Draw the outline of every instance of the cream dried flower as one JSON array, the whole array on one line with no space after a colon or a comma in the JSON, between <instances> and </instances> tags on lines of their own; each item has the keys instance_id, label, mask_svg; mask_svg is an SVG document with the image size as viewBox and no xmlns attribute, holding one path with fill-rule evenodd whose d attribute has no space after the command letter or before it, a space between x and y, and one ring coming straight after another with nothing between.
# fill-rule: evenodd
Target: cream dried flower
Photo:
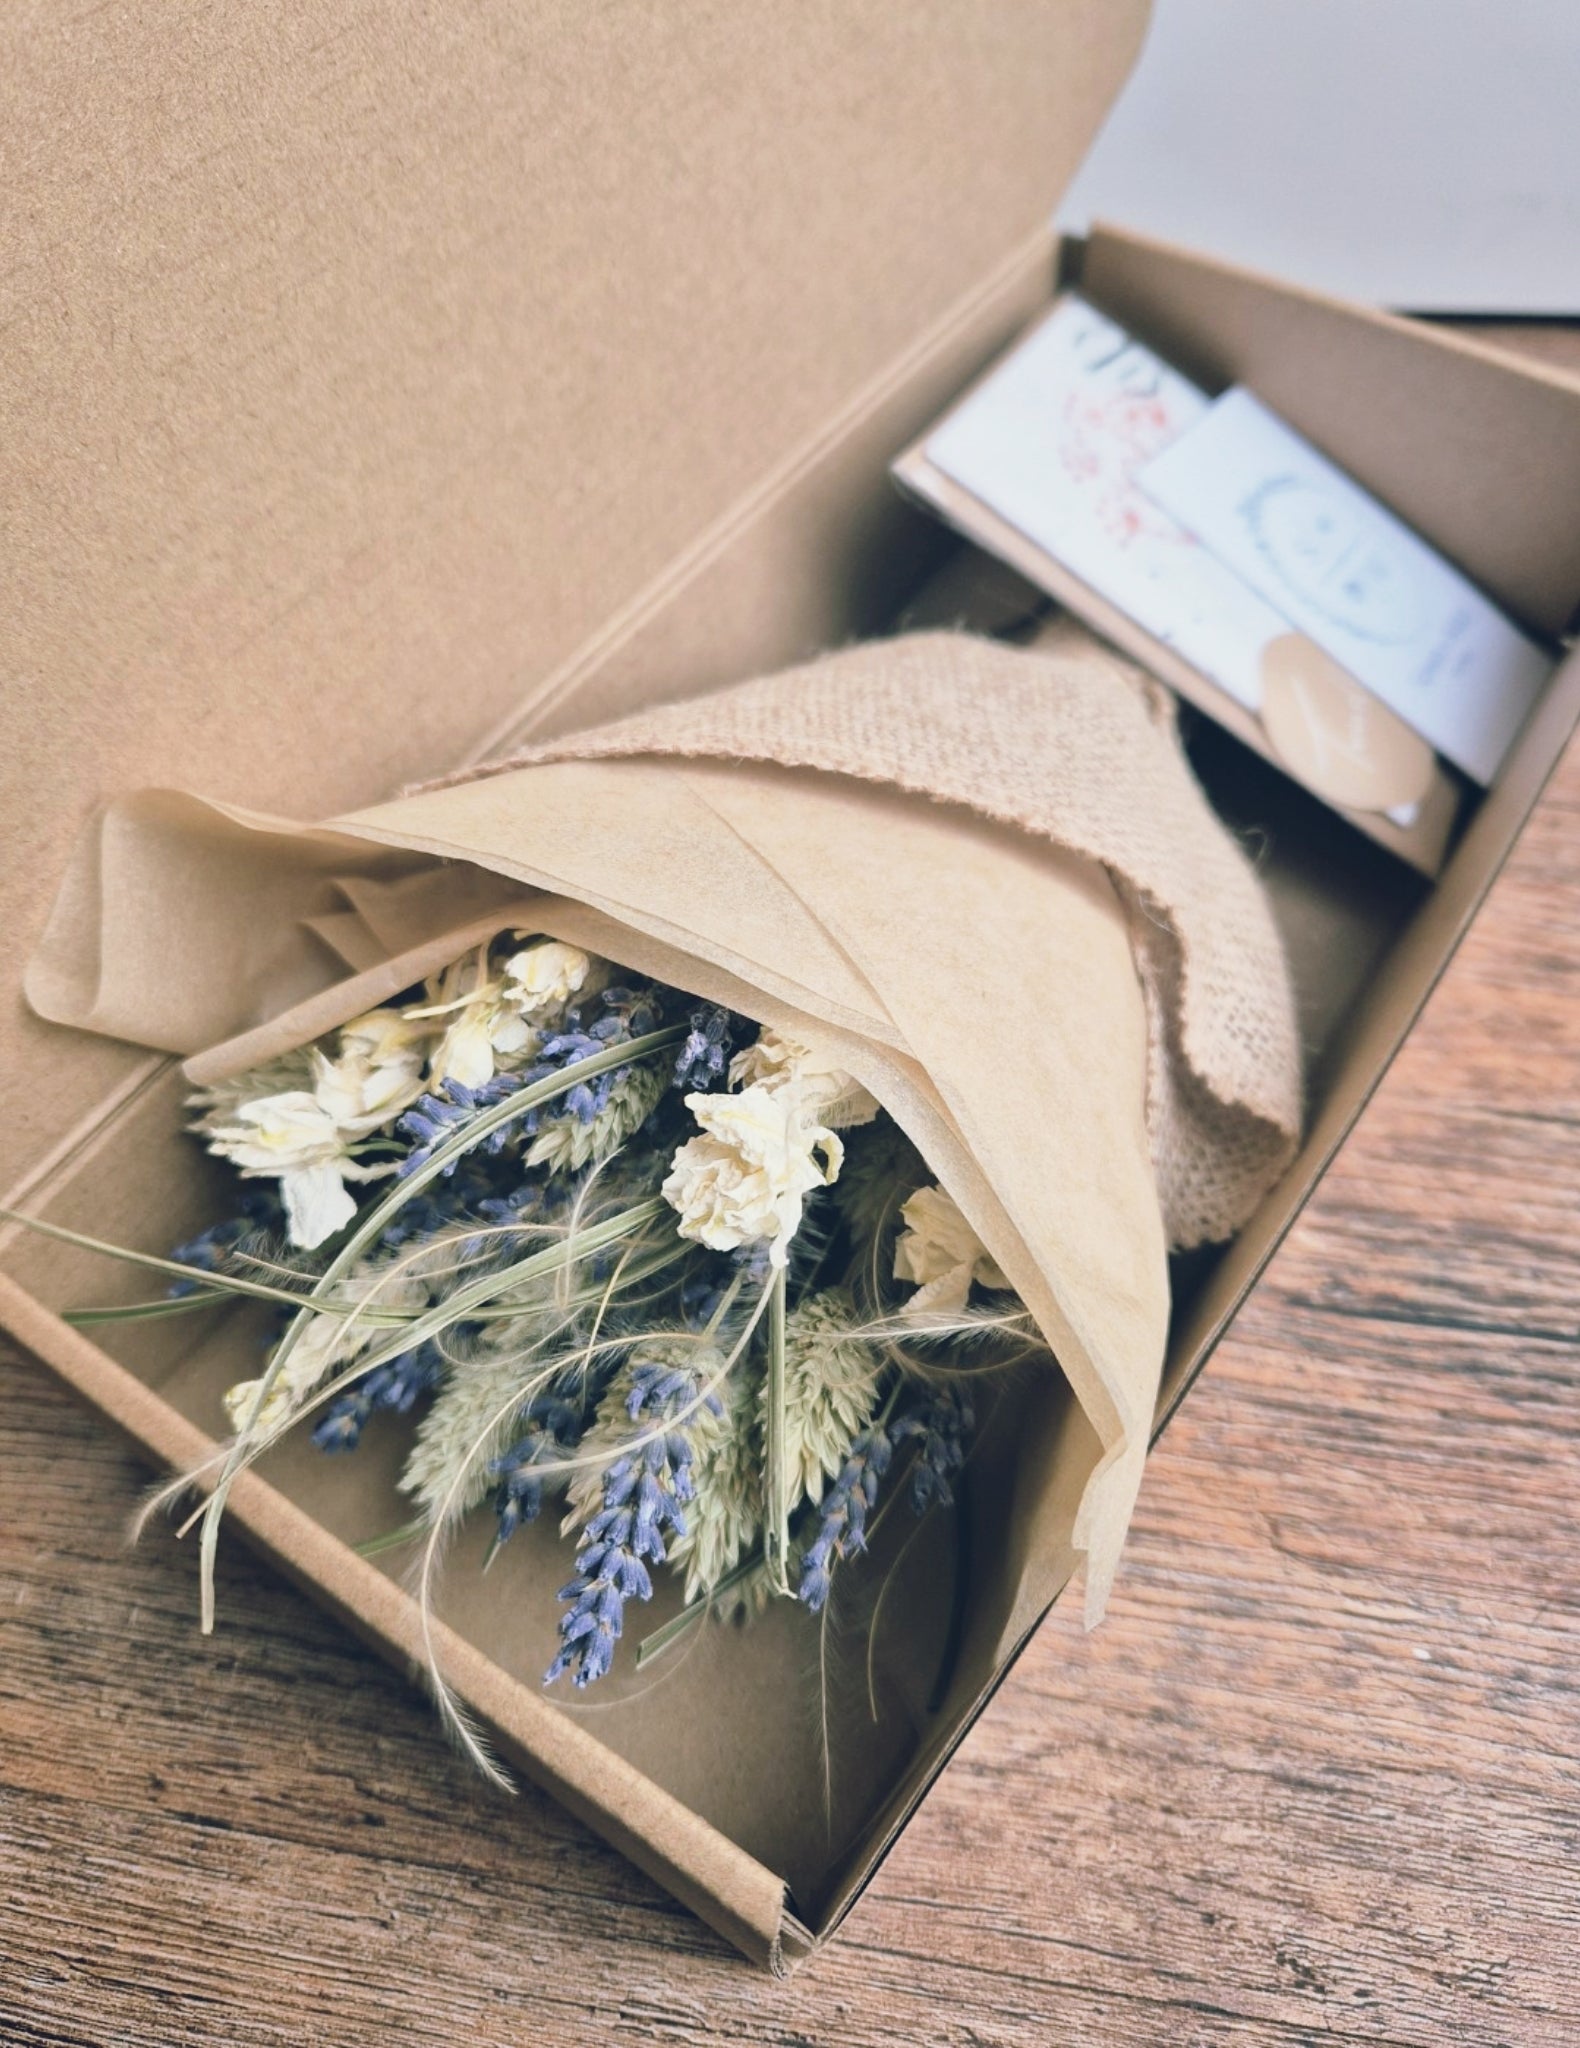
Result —
<instances>
[{"instance_id":1,"label":"cream dried flower","mask_svg":"<svg viewBox=\"0 0 1580 2048\"><path fill-rule=\"evenodd\" d=\"M319 1047L305 1047L267 1065L216 1084L191 1100L203 1112L192 1126L217 1156L228 1159L247 1177L274 1177L280 1180L290 1241L301 1249L314 1249L351 1219L357 1206L345 1183L375 1178L391 1170L388 1164L368 1166L354 1158L355 1141L391 1124L421 1091L424 1034L393 1011L374 1011L343 1027L338 1055L332 1060Z\"/></svg>"},{"instance_id":2,"label":"cream dried flower","mask_svg":"<svg viewBox=\"0 0 1580 2048\"><path fill-rule=\"evenodd\" d=\"M729 1079L735 1087L758 1085L772 1090L787 1088L798 1090L804 1109L832 1130L872 1122L881 1107L875 1098L827 1054L765 1027L756 1041L731 1059Z\"/></svg>"},{"instance_id":3,"label":"cream dried flower","mask_svg":"<svg viewBox=\"0 0 1580 2048\"><path fill-rule=\"evenodd\" d=\"M421 1094L429 1032L395 1010L370 1012L341 1029L339 1054L332 1060L316 1049L313 1054L313 1094L348 1135L363 1135L392 1123Z\"/></svg>"},{"instance_id":4,"label":"cream dried flower","mask_svg":"<svg viewBox=\"0 0 1580 2048\"><path fill-rule=\"evenodd\" d=\"M349 1344L344 1337L344 1318L326 1314L312 1317L251 1425L265 1432L284 1422L339 1362L349 1363L379 1332L371 1326L355 1327ZM247 1422L251 1404L262 1382L261 1376L232 1384L224 1395L224 1405L232 1430L238 1434Z\"/></svg>"},{"instance_id":5,"label":"cream dried flower","mask_svg":"<svg viewBox=\"0 0 1580 2048\"><path fill-rule=\"evenodd\" d=\"M505 959L503 970L512 1000L523 1015L534 1016L551 1009L563 1008L573 995L588 991L595 964L593 958L577 947L553 940L539 940Z\"/></svg>"},{"instance_id":6,"label":"cream dried flower","mask_svg":"<svg viewBox=\"0 0 1580 2048\"><path fill-rule=\"evenodd\" d=\"M467 1004L451 1021L432 1059L431 1070L436 1082L452 1080L475 1090L493 1079L500 1065L531 1049L536 1037L518 1013L503 1011L488 999Z\"/></svg>"},{"instance_id":7,"label":"cream dried flower","mask_svg":"<svg viewBox=\"0 0 1580 2048\"><path fill-rule=\"evenodd\" d=\"M894 1278L917 1283L917 1292L905 1303L905 1314L954 1311L965 1308L973 1281L991 1289L1005 1289L1011 1285L950 1196L938 1185L917 1189L902 1206L901 1215L906 1226L895 1247Z\"/></svg>"},{"instance_id":8,"label":"cream dried flower","mask_svg":"<svg viewBox=\"0 0 1580 2048\"><path fill-rule=\"evenodd\" d=\"M245 1177L277 1177L280 1182L291 1243L312 1250L349 1222L357 1206L345 1182L373 1179L392 1170L388 1164L364 1165L350 1155L347 1134L334 1114L306 1089L297 1089L215 1110L198 1125L212 1152L234 1164Z\"/></svg>"},{"instance_id":9,"label":"cream dried flower","mask_svg":"<svg viewBox=\"0 0 1580 2048\"><path fill-rule=\"evenodd\" d=\"M407 1011L385 1007L361 1014L340 1028L339 1039L341 1053L377 1066L397 1063L425 1049L436 1035L436 1026L422 1018L414 1019Z\"/></svg>"},{"instance_id":10,"label":"cream dried flower","mask_svg":"<svg viewBox=\"0 0 1580 2048\"><path fill-rule=\"evenodd\" d=\"M832 1130L808 1118L795 1090L754 1085L734 1094L689 1094L685 1099L702 1132L679 1147L661 1193L680 1215L679 1233L716 1250L730 1250L751 1242L767 1241L773 1266L787 1265L789 1244L800 1225L805 1195L838 1179L844 1146Z\"/></svg>"},{"instance_id":11,"label":"cream dried flower","mask_svg":"<svg viewBox=\"0 0 1580 2048\"><path fill-rule=\"evenodd\" d=\"M590 992L603 966L580 949L554 940L537 940L509 955L497 976L490 972L487 945L445 971L435 1002L403 1013L408 1021L449 1015L451 1019L431 1060L431 1079L436 1082L455 1080L472 1089L485 1085L501 1067L518 1064L536 1050L545 1028L554 1025L573 994Z\"/></svg>"}]
</instances>

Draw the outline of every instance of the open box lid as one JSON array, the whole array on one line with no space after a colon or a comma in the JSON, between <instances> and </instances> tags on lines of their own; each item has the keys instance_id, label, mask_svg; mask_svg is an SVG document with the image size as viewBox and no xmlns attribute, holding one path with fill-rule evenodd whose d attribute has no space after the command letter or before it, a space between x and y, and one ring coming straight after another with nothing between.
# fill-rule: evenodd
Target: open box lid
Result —
<instances>
[{"instance_id":1,"label":"open box lid","mask_svg":"<svg viewBox=\"0 0 1580 2048\"><path fill-rule=\"evenodd\" d=\"M0 1013L0 1193L59 1143L143 1057L39 1025L17 987L84 817L116 792L162 783L305 818L355 806L467 757L598 630L1037 241L1138 48L1146 0L914 0L908 5L488 5L451 14L383 0L369 9L224 10L195 22L137 10L6 32L4 150L11 230L7 347L0 355L7 587L0 618L0 737L7 850L0 881L6 991Z\"/></svg>"}]
</instances>

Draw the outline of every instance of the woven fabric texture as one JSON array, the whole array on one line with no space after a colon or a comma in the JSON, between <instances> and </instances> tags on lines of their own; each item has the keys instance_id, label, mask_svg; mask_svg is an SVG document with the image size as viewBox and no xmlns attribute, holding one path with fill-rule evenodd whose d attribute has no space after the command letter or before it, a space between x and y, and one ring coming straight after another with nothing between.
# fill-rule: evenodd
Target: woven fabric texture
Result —
<instances>
[{"instance_id":1,"label":"woven fabric texture","mask_svg":"<svg viewBox=\"0 0 1580 2048\"><path fill-rule=\"evenodd\" d=\"M1299 1047L1288 970L1268 902L1249 860L1208 804L1182 753L1168 695L1073 621L1062 621L1029 650L959 633L930 633L862 643L791 670L538 744L469 772L469 779L550 760L659 756L745 760L878 781L938 802L957 804L1101 864L1122 895L1151 1025L1148 1128L1167 1237L1179 1249L1232 1236L1287 1165L1297 1145L1302 1114Z\"/></svg>"}]
</instances>

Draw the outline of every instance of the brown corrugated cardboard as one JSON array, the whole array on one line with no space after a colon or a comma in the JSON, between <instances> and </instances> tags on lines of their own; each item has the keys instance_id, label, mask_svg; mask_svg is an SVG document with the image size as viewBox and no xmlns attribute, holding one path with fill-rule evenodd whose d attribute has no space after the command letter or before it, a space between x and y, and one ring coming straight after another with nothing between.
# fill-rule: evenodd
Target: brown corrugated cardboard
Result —
<instances>
[{"instance_id":1,"label":"brown corrugated cardboard","mask_svg":"<svg viewBox=\"0 0 1580 2048\"><path fill-rule=\"evenodd\" d=\"M487 4L438 13L409 1L220 11L181 24L147 2L43 23L31 8L0 20L8 242L0 380L7 527L0 649L7 787L29 793L0 876L0 929L12 963L28 954L81 817L115 790L163 781L292 815L328 815L455 764L560 673L579 674L615 621L819 452L840 426L1004 289L1123 78L1145 22L1143 0L1017 0L991 13L950 0L697 4ZM112 1048L40 1033L10 975L0 1005L1 1190L132 1069ZM803 529L777 615L785 620L815 571L847 600L871 575L860 535Z\"/></svg>"},{"instance_id":2,"label":"brown corrugated cardboard","mask_svg":"<svg viewBox=\"0 0 1580 2048\"><path fill-rule=\"evenodd\" d=\"M500 9L436 29L394 6L322 50L296 26L228 22L173 80L158 16L13 47L27 225L17 347L7 356L14 588L5 629L7 952L14 989L74 835L95 800L157 779L304 816L357 802L494 746L775 665L892 613L948 544L889 494L885 465L1054 287L1054 254L1035 230L1134 50L1141 10L1077 3L982 11L942 2L924 9L804 10ZM1060 259L1094 298L1198 374L1244 377L1533 626L1561 631L1580 596L1580 389L1420 326L1345 307L1126 236L1104 233ZM1311 806L1271 798L1262 766L1205 734L1197 764L1228 816L1259 833L1305 1001L1314 1107L1304 1157L1233 1246L1178 1273L1166 1416L1377 1081L1504 856L1580 709L1580 665L1563 668L1434 887ZM539 1697L471 1618L446 1647L451 1670L512 1755L754 1957L783 1966L832 1928L1006 1666L963 1676L814 1898L789 1901L771 1849L744 1847ZM170 1071L49 1030L17 1012L4 1020L6 1176L64 1221L135 1214L173 1239L203 1212L203 1185L176 1131ZM108 1356L49 1311L105 1279L77 1256L32 1240L7 1244L0 1318L163 1462L186 1463L201 1446L182 1410L182 1372L224 1369L143 1334ZM285 1467L237 1496L248 1535L397 1659L413 1652L411 1605L390 1575L356 1557L328 1499L293 1506ZM185 118L157 127L160 90Z\"/></svg>"}]
</instances>

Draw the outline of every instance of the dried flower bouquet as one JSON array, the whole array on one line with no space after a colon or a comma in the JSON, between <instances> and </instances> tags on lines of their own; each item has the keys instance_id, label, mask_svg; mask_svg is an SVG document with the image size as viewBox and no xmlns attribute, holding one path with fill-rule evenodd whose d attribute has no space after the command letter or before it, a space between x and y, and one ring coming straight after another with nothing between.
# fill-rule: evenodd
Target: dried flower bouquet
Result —
<instances>
[{"instance_id":1,"label":"dried flower bouquet","mask_svg":"<svg viewBox=\"0 0 1580 2048\"><path fill-rule=\"evenodd\" d=\"M574 1556L547 1681L586 1686L610 1672L631 1602L651 1599L655 1565L682 1572L687 1606L643 1647L660 1650L705 1613L746 1617L777 1595L823 1610L838 1566L863 1550L883 1495L904 1493L917 1514L944 1502L968 1453L983 1381L1048 1348L979 1238L872 1095L818 1050L551 938L512 929L470 949L420 986L299 1049L195 1094L193 1132L242 1176L238 1211L160 1261L119 1253L175 1275L166 1299L91 1316L178 1314L236 1293L273 1302L282 1321L258 1376L231 1386L225 1403L235 1434L203 1516L205 1614L211 1614L213 1544L233 1478L299 1425L325 1453L351 1453L376 1410L414 1418L401 1483L417 1514L388 1540L419 1543L418 1591L428 1613L441 1543L461 1518L490 1502L497 1524L488 1558L556 1497ZM431 1678L447 1716L485 1769L493 1766L431 1661Z\"/></svg>"},{"instance_id":2,"label":"dried flower bouquet","mask_svg":"<svg viewBox=\"0 0 1580 2048\"><path fill-rule=\"evenodd\" d=\"M1299 1046L1278 934L1254 871L1195 785L1161 695L1081 631L1057 620L1029 651L958 633L913 634L533 746L517 758L320 823L293 823L166 790L123 795L83 837L27 983L43 1016L183 1056L200 1138L242 1177L232 1204L193 1200L224 1171L185 1152L163 1081L138 1108L158 1163L126 1154L110 1227L82 1184L32 1220L126 1239L179 1295L134 1306L152 1321L246 1297L284 1318L256 1339L242 1317L199 1318L190 1343L106 1334L201 1439L233 1427L198 1476L203 1622L213 1624L216 1539L230 1504L247 1524L294 1507L315 1580L382 1641L425 1656L445 1715L485 1769L484 1726L535 1765L564 1732L534 1695L541 1674L630 1774L576 1796L620 1819L661 1793L815 1902L851 1847L960 1723L1076 1568L1095 1622L1113 1582L1152 1424L1169 1320L1168 1252L1232 1235L1289 1161L1299 1128ZM38 1247L33 1262L56 1301L83 1301L83 1264ZM379 1572L352 1573L335 1543L379 1553ZM236 1485L264 1454L269 1491Z\"/></svg>"}]
</instances>

